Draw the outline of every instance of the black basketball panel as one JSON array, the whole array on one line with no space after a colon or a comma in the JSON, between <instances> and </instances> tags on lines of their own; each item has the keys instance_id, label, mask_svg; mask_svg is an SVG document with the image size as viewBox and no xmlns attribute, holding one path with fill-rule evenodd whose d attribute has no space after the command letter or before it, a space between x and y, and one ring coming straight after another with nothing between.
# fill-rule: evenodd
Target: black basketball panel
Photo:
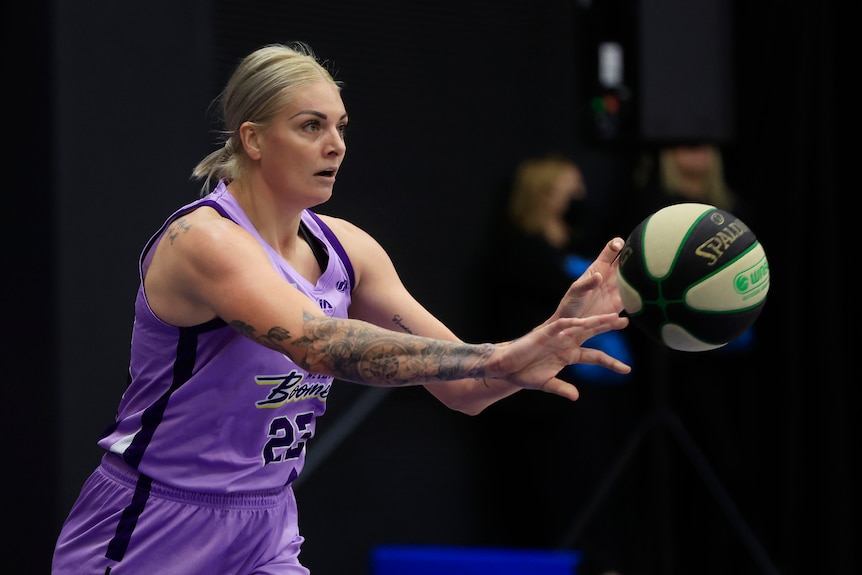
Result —
<instances>
[{"instance_id":1,"label":"black basketball panel","mask_svg":"<svg viewBox=\"0 0 862 575\"><path fill-rule=\"evenodd\" d=\"M670 305L666 308L667 322L676 324L683 327L696 338L706 342L722 344L734 340L743 334L755 321L759 315L765 302L751 309L730 313L707 313L689 308L681 304Z\"/></svg>"},{"instance_id":2,"label":"black basketball panel","mask_svg":"<svg viewBox=\"0 0 862 575\"><path fill-rule=\"evenodd\" d=\"M741 255L747 251L756 240L754 233L739 219L726 211L716 209L704 214L692 228L691 232L684 241L674 265L663 285L664 296L669 299L681 299L688 288L733 262Z\"/></svg>"}]
</instances>

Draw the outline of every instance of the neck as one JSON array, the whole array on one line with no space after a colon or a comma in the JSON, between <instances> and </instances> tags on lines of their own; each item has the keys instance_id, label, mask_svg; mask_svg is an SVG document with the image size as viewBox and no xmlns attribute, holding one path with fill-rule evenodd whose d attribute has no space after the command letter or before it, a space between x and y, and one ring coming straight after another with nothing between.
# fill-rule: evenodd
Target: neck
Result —
<instances>
[{"instance_id":1,"label":"neck","mask_svg":"<svg viewBox=\"0 0 862 575\"><path fill-rule=\"evenodd\" d=\"M299 240L299 224L301 220L302 209L293 209L277 202L273 196L267 192L265 187L257 187L253 188L246 183L235 181L228 185L228 190L235 198L261 237L277 251L285 256L296 249L296 245Z\"/></svg>"}]
</instances>

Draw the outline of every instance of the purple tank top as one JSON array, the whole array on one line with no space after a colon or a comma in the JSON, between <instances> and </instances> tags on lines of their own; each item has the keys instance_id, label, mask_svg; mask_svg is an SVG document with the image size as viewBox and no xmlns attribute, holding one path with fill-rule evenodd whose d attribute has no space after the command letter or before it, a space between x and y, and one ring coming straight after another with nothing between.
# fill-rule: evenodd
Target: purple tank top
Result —
<instances>
[{"instance_id":1,"label":"purple tank top","mask_svg":"<svg viewBox=\"0 0 862 575\"><path fill-rule=\"evenodd\" d=\"M219 319L198 326L179 328L160 321L149 307L143 289L143 278L162 233L173 220L203 204L212 207L253 235L266 250L275 269L330 316L346 318L354 274L344 250L329 228L309 209L302 213L302 222L328 253L328 262L317 284L312 285L275 252L259 235L242 209L221 181L212 193L177 210L150 240L142 253L140 264L141 282L136 299L130 361L130 382L120 402L115 422L98 442L102 448L121 455L126 462L144 475L172 486L195 491L225 493L276 488L291 483L303 469L307 442L314 436L316 420L325 410L333 378L303 370L285 355L252 342Z\"/></svg>"}]
</instances>

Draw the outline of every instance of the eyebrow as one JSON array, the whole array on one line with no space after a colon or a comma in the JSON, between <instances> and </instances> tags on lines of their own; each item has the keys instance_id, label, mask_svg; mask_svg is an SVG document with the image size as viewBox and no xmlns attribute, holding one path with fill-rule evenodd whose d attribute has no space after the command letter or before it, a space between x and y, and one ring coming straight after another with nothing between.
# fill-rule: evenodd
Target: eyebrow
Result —
<instances>
[{"instance_id":1,"label":"eyebrow","mask_svg":"<svg viewBox=\"0 0 862 575\"><path fill-rule=\"evenodd\" d=\"M288 119L292 119L304 114L309 114L317 117L324 120L328 118L327 115L317 111L308 109L310 110L302 110L293 115ZM338 120L342 120L347 117L347 113L344 113Z\"/></svg>"}]
</instances>

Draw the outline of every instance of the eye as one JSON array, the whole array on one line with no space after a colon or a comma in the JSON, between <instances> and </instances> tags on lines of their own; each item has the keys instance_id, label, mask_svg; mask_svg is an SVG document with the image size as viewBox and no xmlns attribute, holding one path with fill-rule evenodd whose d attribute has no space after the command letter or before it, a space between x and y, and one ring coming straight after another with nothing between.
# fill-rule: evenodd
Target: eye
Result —
<instances>
[{"instance_id":1,"label":"eye","mask_svg":"<svg viewBox=\"0 0 862 575\"><path fill-rule=\"evenodd\" d=\"M338 125L338 131L343 139L345 138L347 130L348 124L344 122Z\"/></svg>"},{"instance_id":2,"label":"eye","mask_svg":"<svg viewBox=\"0 0 862 575\"><path fill-rule=\"evenodd\" d=\"M309 120L302 125L303 130L310 132L317 132L320 128L320 122L317 120Z\"/></svg>"}]
</instances>

